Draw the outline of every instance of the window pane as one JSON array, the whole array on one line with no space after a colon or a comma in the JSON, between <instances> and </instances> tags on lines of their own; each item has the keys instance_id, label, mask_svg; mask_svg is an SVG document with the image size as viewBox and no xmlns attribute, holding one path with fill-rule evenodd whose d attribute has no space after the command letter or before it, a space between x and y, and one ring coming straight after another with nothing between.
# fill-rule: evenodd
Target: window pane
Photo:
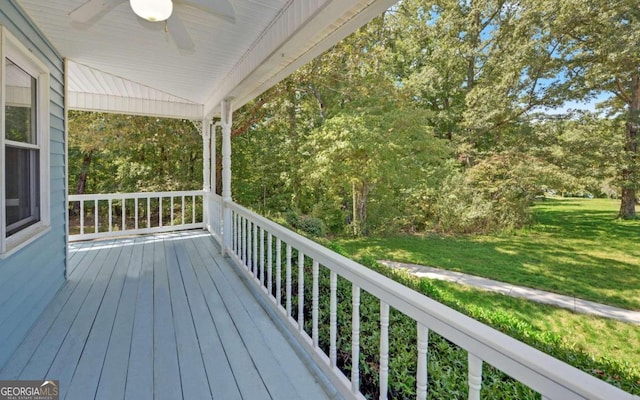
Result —
<instances>
[{"instance_id":1,"label":"window pane","mask_svg":"<svg viewBox=\"0 0 640 400\"><path fill-rule=\"evenodd\" d=\"M6 199L7 237L39 221L40 220L39 187L39 150L24 149L6 146Z\"/></svg>"},{"instance_id":2,"label":"window pane","mask_svg":"<svg viewBox=\"0 0 640 400\"><path fill-rule=\"evenodd\" d=\"M36 109L35 105L36 91L37 87L35 78L30 75L10 60L6 58L6 99L5 108L6 118L5 122L6 138L9 140L26 143L37 144L36 127Z\"/></svg>"}]
</instances>

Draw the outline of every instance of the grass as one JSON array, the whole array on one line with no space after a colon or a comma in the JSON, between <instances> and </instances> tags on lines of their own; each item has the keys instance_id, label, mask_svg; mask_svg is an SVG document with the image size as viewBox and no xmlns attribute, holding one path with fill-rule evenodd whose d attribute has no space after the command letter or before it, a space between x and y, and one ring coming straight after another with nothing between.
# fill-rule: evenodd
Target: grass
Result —
<instances>
[{"instance_id":1,"label":"grass","mask_svg":"<svg viewBox=\"0 0 640 400\"><path fill-rule=\"evenodd\" d=\"M467 273L514 284L545 290L633 310L640 310L640 220L616 220L619 202L605 199L549 199L537 202L533 209L535 225L508 235L484 235L460 237L450 237L430 234L336 240L354 258L371 257L431 266Z\"/></svg>"}]
</instances>

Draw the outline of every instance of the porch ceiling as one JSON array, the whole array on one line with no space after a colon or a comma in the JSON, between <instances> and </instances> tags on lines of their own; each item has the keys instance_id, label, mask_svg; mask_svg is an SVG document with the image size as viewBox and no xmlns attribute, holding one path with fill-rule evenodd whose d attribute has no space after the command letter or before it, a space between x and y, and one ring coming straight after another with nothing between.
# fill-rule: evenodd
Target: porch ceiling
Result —
<instances>
[{"instance_id":1,"label":"porch ceiling","mask_svg":"<svg viewBox=\"0 0 640 400\"><path fill-rule=\"evenodd\" d=\"M182 4L176 4L174 10L183 22L194 43L194 50L180 50L162 23L151 23L136 17L126 0L115 1L116 6L85 24L73 22L68 14L87 0L14 0L19 3L60 54L69 60L67 71L69 108L199 119L217 114L220 101L227 97L234 97L234 108L238 108L273 85L395 3L395 0L230 0L236 14L235 23Z\"/></svg>"}]
</instances>

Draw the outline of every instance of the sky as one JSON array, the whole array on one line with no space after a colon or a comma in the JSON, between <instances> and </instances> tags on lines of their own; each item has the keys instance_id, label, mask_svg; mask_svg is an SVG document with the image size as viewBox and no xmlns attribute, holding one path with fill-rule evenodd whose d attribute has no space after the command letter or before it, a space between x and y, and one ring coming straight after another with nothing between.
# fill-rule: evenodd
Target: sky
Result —
<instances>
[{"instance_id":1,"label":"sky","mask_svg":"<svg viewBox=\"0 0 640 400\"><path fill-rule=\"evenodd\" d=\"M597 104L610 98L614 95L608 92L602 92L594 98L589 101L585 102L577 101L569 101L565 102L562 106L556 108L550 109L549 108L542 110L547 114L554 115L565 114L572 110L584 110L594 112Z\"/></svg>"}]
</instances>

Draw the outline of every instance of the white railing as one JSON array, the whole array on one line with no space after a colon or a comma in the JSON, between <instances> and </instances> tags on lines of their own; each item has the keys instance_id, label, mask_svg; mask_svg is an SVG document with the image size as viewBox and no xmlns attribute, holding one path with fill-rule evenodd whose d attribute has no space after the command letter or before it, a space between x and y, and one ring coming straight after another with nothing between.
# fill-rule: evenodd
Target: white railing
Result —
<instances>
[{"instance_id":1,"label":"white railing","mask_svg":"<svg viewBox=\"0 0 640 400\"><path fill-rule=\"evenodd\" d=\"M69 195L70 240L83 240L126 235L176 231L181 230L203 228L203 215L204 191L179 191L171 192L130 193L108 194Z\"/></svg>"},{"instance_id":2,"label":"white railing","mask_svg":"<svg viewBox=\"0 0 640 400\"><path fill-rule=\"evenodd\" d=\"M427 353L429 329L435 332L468 352L468 399L479 399L482 381L482 366L485 361L541 394L542 399L587 399L618 400L638 398L581 371L435 301L258 215L234 203L227 203L232 212L232 232L231 247L225 250L239 267L259 287L258 291L281 317L289 329L342 394L349 398L364 398L359 389L360 375L360 299L362 290L374 296L380 301L379 387L381 400L387 398L389 370L389 311L392 307L413 319L417 326L417 366L416 387L417 399L422 400L427 397ZM348 280L351 286L351 377L345 376L338 367L337 284L339 278ZM328 329L322 329L329 337L320 338L319 313L329 318ZM310 269L312 273L306 279L307 284L311 284L311 299L305 298L305 271ZM319 287L320 274L329 275L329 283L324 282L322 292ZM311 322L305 327L305 318L311 314ZM322 304L328 304L329 310L320 309L322 295ZM329 342L327 346L320 347L321 339ZM307 313L309 306L306 302L311 302L311 313ZM221 202L219 198L215 200L220 208ZM343 297L341 303L349 300ZM292 308L297 302L297 310Z\"/></svg>"}]
</instances>

